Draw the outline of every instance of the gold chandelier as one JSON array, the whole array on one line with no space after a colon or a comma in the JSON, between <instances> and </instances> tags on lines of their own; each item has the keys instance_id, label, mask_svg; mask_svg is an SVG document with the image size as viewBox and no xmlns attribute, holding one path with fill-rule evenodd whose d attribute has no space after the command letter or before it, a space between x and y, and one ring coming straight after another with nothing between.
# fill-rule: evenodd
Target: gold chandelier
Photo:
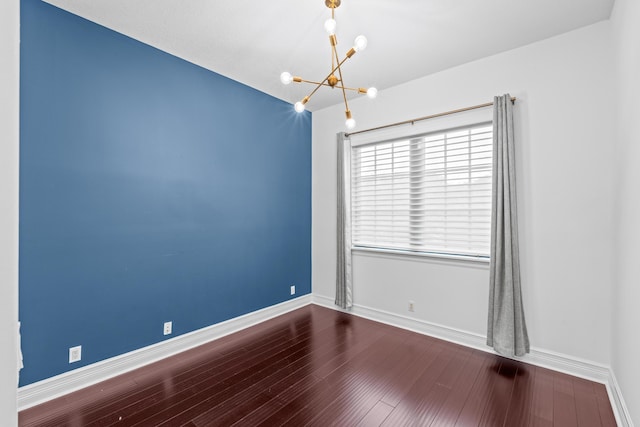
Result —
<instances>
[{"instance_id":1,"label":"gold chandelier","mask_svg":"<svg viewBox=\"0 0 640 427\"><path fill-rule=\"evenodd\" d=\"M295 110L299 113L305 111L305 105L321 86L327 86L341 89L345 106L346 124L347 129L353 129L356 123L349 108L346 93L347 90L367 95L371 99L375 98L377 94L377 89L373 87L369 88L351 88L344 85L343 75L341 65L357 52L362 51L367 47L367 40L365 36L360 35L354 40L354 45L346 54L344 59L340 60L336 49L337 43L337 39L335 33L336 26L335 15L335 9L340 6L342 0L325 0L325 5L331 9L331 18L325 21L324 27L329 36L331 48L331 70L327 76L323 80L319 82L302 79L301 77L293 76L287 72L283 72L280 77L282 83L286 85L292 82L301 83L307 83L316 85L312 92L294 105Z\"/></svg>"}]
</instances>

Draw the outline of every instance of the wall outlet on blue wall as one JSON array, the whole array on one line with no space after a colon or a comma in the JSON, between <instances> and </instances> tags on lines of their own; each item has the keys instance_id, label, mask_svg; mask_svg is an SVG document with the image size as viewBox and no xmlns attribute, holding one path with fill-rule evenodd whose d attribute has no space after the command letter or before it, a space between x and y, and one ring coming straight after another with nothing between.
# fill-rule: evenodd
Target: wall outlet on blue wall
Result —
<instances>
[{"instance_id":1,"label":"wall outlet on blue wall","mask_svg":"<svg viewBox=\"0 0 640 427\"><path fill-rule=\"evenodd\" d=\"M81 356L82 348L81 346L77 346L69 348L69 363L72 363L77 362L81 360Z\"/></svg>"},{"instance_id":2,"label":"wall outlet on blue wall","mask_svg":"<svg viewBox=\"0 0 640 427\"><path fill-rule=\"evenodd\" d=\"M172 321L168 321L170 322L165 322L164 325L163 333L164 335L168 335L172 333Z\"/></svg>"},{"instance_id":3,"label":"wall outlet on blue wall","mask_svg":"<svg viewBox=\"0 0 640 427\"><path fill-rule=\"evenodd\" d=\"M295 289L295 285L291 285L290 291L291 295L294 295L296 291Z\"/></svg>"}]
</instances>

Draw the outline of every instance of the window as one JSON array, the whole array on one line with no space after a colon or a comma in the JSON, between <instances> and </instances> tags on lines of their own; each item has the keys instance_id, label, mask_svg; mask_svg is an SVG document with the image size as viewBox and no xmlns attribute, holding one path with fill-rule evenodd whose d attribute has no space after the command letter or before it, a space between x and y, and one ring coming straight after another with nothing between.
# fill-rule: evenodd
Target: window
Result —
<instances>
[{"instance_id":1,"label":"window","mask_svg":"<svg viewBox=\"0 0 640 427\"><path fill-rule=\"evenodd\" d=\"M410 138L384 141L353 147L351 159L352 242L354 247L362 247L445 254L489 257L490 247L492 159L492 123L484 123L476 125L430 133Z\"/></svg>"}]
</instances>

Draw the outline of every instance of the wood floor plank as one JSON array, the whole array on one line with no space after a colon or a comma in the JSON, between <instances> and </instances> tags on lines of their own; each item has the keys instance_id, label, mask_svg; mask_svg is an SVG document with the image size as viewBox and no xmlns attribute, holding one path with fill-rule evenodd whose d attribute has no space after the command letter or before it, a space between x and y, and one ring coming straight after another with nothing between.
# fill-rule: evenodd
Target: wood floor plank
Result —
<instances>
[{"instance_id":1,"label":"wood floor plank","mask_svg":"<svg viewBox=\"0 0 640 427\"><path fill-rule=\"evenodd\" d=\"M327 409L336 401L348 395L355 398L366 390L369 385L368 379L370 371L377 371L378 367L399 344L404 341L404 337L391 337L386 334L377 339L368 341L368 345L363 347L361 351L344 359L342 364L325 377L323 382L314 393L301 396L297 399L304 403L303 408L298 411L282 425L295 426L308 425L317 417L321 417L326 414ZM358 410L363 410L355 405L349 409Z\"/></svg>"},{"instance_id":2,"label":"wood floor plank","mask_svg":"<svg viewBox=\"0 0 640 427\"><path fill-rule=\"evenodd\" d=\"M252 399L253 396L264 394L265 402L275 398L281 392L294 385L301 372L308 369L320 360L326 360L334 354L339 344L337 339L331 340L331 337L319 337L324 344L314 349L305 348L300 350L305 355L289 354L283 359L286 363L277 370L262 370L257 377L247 379L247 384L239 383L239 392L234 394L229 393L226 400L215 406L208 405L203 412L193 420L199 425L207 425L215 422L224 425L229 425L251 413L256 406L262 406L262 404L257 405ZM168 420L172 423L177 423L182 418L191 416L186 413L179 418Z\"/></svg>"},{"instance_id":3,"label":"wood floor plank","mask_svg":"<svg viewBox=\"0 0 640 427\"><path fill-rule=\"evenodd\" d=\"M556 424L568 427L573 427L578 425L577 419L576 408L572 378L569 376L555 371L553 375L554 379L554 417L553 415L554 424Z\"/></svg>"},{"instance_id":4,"label":"wood floor plank","mask_svg":"<svg viewBox=\"0 0 640 427\"><path fill-rule=\"evenodd\" d=\"M423 374L418 380L415 387L407 398L409 399L409 404L402 400L396 408L395 414L392 413L383 424L392 425L396 423L404 423L410 421L419 425L431 425L435 420L437 415L441 410L460 374L470 354L470 350L460 347L449 358L448 362L439 376L432 381L431 376ZM423 396L421 400L417 401L415 396ZM398 417L397 414L402 414L402 417ZM407 417L408 413L412 416Z\"/></svg>"},{"instance_id":5,"label":"wood floor plank","mask_svg":"<svg viewBox=\"0 0 640 427\"><path fill-rule=\"evenodd\" d=\"M115 404L115 412L112 407L107 406L103 412L108 413L107 417L113 420L123 420L155 404L166 403L165 394L175 394L181 391L192 390L202 382L202 378L208 378L211 382L213 372L218 371L219 375L224 375L225 369L232 370L243 364L242 357L246 357L247 351L242 347L241 351L229 352L225 354L217 354L209 360L205 361L194 368L172 372L158 382L158 374L154 383L149 387L140 390L141 399L137 396L124 396L131 404L127 405ZM109 425L109 420L103 417L97 420L93 425ZM171 384L167 384L167 378L172 378ZM270 338L283 339L283 335ZM263 343L264 347L269 343ZM266 352L269 347L265 347Z\"/></svg>"},{"instance_id":6,"label":"wood floor plank","mask_svg":"<svg viewBox=\"0 0 640 427\"><path fill-rule=\"evenodd\" d=\"M96 402L103 402L118 399L121 395L134 392L137 386L134 380L129 377L123 378L113 378L62 397L39 405L29 410L20 413L20 425L26 426L33 425L45 425L46 420L59 416L66 419L69 413L80 410L84 413L84 408L88 407L95 404L99 405L101 404ZM64 423L58 422L54 422L50 425L63 425Z\"/></svg>"},{"instance_id":7,"label":"wood floor plank","mask_svg":"<svg viewBox=\"0 0 640 427\"><path fill-rule=\"evenodd\" d=\"M478 425L480 419L481 419L487 404L487 393L493 388L493 384L497 375L501 362L498 356L483 354L484 362L471 388L470 394L461 411L455 424L457 426L461 426Z\"/></svg>"},{"instance_id":8,"label":"wood floor plank","mask_svg":"<svg viewBox=\"0 0 640 427\"><path fill-rule=\"evenodd\" d=\"M452 369L460 369L459 357L460 353L464 351L459 346L452 347L453 353L442 351L437 355L435 359L416 381L413 386L398 404L382 425L387 426L407 425L414 422L418 424L428 425L432 421L431 414L436 413L446 398L450 389L438 384L438 380L447 374L447 370Z\"/></svg>"},{"instance_id":9,"label":"wood floor plank","mask_svg":"<svg viewBox=\"0 0 640 427\"><path fill-rule=\"evenodd\" d=\"M430 425L436 427L454 426L464 405L468 398L474 384L486 359L483 353L472 351L459 376L450 393L448 393L447 398L443 403L434 422Z\"/></svg>"},{"instance_id":10,"label":"wood floor plank","mask_svg":"<svg viewBox=\"0 0 640 427\"><path fill-rule=\"evenodd\" d=\"M359 368L355 366L349 367L363 373L355 386L348 389L342 394L336 394L333 400L324 411L320 411L309 423L310 426L321 426L334 424L355 425L375 407L383 396L397 385L397 378L406 366L414 366L421 361L424 352L424 348L412 346L413 336L402 337L398 334L393 333L385 336L384 346L388 349L386 356L378 363L365 366ZM380 350L380 343L376 347L376 352L383 354Z\"/></svg>"},{"instance_id":11,"label":"wood floor plank","mask_svg":"<svg viewBox=\"0 0 640 427\"><path fill-rule=\"evenodd\" d=\"M173 396L134 415L129 422L133 425L157 425L166 420L174 418L176 413L181 417L184 417L183 413L188 412L190 416L198 416L208 407L219 405L226 400L226 396L246 387L259 377L260 373L264 370L278 370L289 363L284 356L290 352L303 351L312 337L308 337L304 340L293 343L287 341L282 343L276 342L271 346L271 350L267 350L256 353L247 354L242 363L236 364L222 372L200 381L197 385L181 391Z\"/></svg>"},{"instance_id":12,"label":"wood floor plank","mask_svg":"<svg viewBox=\"0 0 640 427\"><path fill-rule=\"evenodd\" d=\"M191 388L201 382L200 378L209 376L214 370L221 371L226 368L233 369L244 362L242 358L249 354L242 339L235 343L242 346L231 351L207 353L206 357L200 356L196 359L191 361L193 365L186 365L183 369L179 369L172 365L169 371L162 379L156 374L152 381L140 382L143 387L134 394L125 394L115 401L101 403L99 410L91 412L89 408L85 408L86 414L84 418L85 425L90 426L108 425L116 420L120 421L127 418L136 413L162 401L167 392L174 393ZM279 329L267 331L260 339L256 339L250 351L270 351L270 342L291 339L290 330L285 331ZM293 322L301 336L307 336L307 329L308 319L302 319L296 318ZM173 383L167 391L167 378L171 378ZM139 381L139 372L132 375ZM159 371L163 371L160 367L156 367Z\"/></svg>"},{"instance_id":13,"label":"wood floor plank","mask_svg":"<svg viewBox=\"0 0 640 427\"><path fill-rule=\"evenodd\" d=\"M437 426L545 426L614 427L615 420L605 387L596 383L511 360L322 307L310 305L158 362L19 413L19 425L24 427L171 426L178 425L192 427L215 426L323 426L327 425L374 426L426 425Z\"/></svg>"},{"instance_id":14,"label":"wood floor plank","mask_svg":"<svg viewBox=\"0 0 640 427\"><path fill-rule=\"evenodd\" d=\"M530 409L529 425L534 426L553 426L554 404L554 397L553 371L539 367L534 367L535 374L534 381L534 389L532 393L531 410Z\"/></svg>"},{"instance_id":15,"label":"wood floor plank","mask_svg":"<svg viewBox=\"0 0 640 427\"><path fill-rule=\"evenodd\" d=\"M304 399L300 399L300 396L314 395L320 389L327 385L324 380L317 376L317 372L325 372L328 365L334 366L336 357L339 357L343 362L350 357L346 352L345 346L339 346L334 353L329 355L331 357L314 357L315 360L310 369L303 369L310 381L300 382L276 395L277 402L270 402L243 419L243 425L257 425L261 423L265 425L270 425L270 423L283 423L304 408ZM382 336L378 331L361 337L354 337L350 347L352 356L360 354L369 345L369 341L378 339ZM277 387L273 392L278 392Z\"/></svg>"},{"instance_id":16,"label":"wood floor plank","mask_svg":"<svg viewBox=\"0 0 640 427\"><path fill-rule=\"evenodd\" d=\"M289 402L298 396L304 393L309 389L322 380L314 375L310 374L295 382L289 387L277 394L265 404L258 407L248 414L231 425L234 426L254 426L259 424L275 414L285 406L285 402Z\"/></svg>"},{"instance_id":17,"label":"wood floor plank","mask_svg":"<svg viewBox=\"0 0 640 427\"><path fill-rule=\"evenodd\" d=\"M321 378L325 378L338 369L354 357L367 351L368 347L372 344L370 340L356 340L356 336L351 335L351 345L344 345L334 357L321 366L314 370L314 375L315 375ZM385 334L379 330L375 330L369 334L371 339L378 340ZM346 338L346 335L342 334L341 337Z\"/></svg>"},{"instance_id":18,"label":"wood floor plank","mask_svg":"<svg viewBox=\"0 0 640 427\"><path fill-rule=\"evenodd\" d=\"M511 401L507 413L506 419L504 423L505 426L527 426L531 417L531 403L533 398L532 393L534 387L535 375L535 367L527 364L521 363L518 367L515 379Z\"/></svg>"},{"instance_id":19,"label":"wood floor plank","mask_svg":"<svg viewBox=\"0 0 640 427\"><path fill-rule=\"evenodd\" d=\"M381 400L394 408L399 404L402 399L406 398L413 388L418 380L434 363L445 349L443 342L437 342L434 344L429 343L428 347L424 347L421 357L422 360L416 364L408 365L399 373L393 387L384 394Z\"/></svg>"},{"instance_id":20,"label":"wood floor plank","mask_svg":"<svg viewBox=\"0 0 640 427\"><path fill-rule=\"evenodd\" d=\"M188 419L191 417L196 417L196 423L205 423L210 419L219 415L219 413L216 409L226 401L227 397L232 398L234 393L238 390L242 390L253 382L259 379L255 375L239 382L237 378L231 381L232 385L220 392L208 397L209 390L205 392L208 394L201 394L189 398L189 402L194 403L194 405L181 413L177 418L171 420L171 424L179 424L181 420ZM321 349L327 348L327 338L320 335L293 346L286 350L290 353L297 345L304 344L310 344L316 337L322 344ZM342 343L344 339L331 328L328 333L336 335L335 337L338 341L340 347L344 347ZM304 347L299 349L306 354L309 351ZM262 364L266 365L273 364L270 361L263 361ZM146 422L154 421L156 417L162 416L158 415L150 420L146 420ZM280 353L275 359L281 358ZM275 363L282 363L283 359ZM188 403L184 402L181 404L185 405ZM207 409L212 407L212 411Z\"/></svg>"},{"instance_id":21,"label":"wood floor plank","mask_svg":"<svg viewBox=\"0 0 640 427\"><path fill-rule=\"evenodd\" d=\"M595 383L591 382L592 388L596 397L601 422L601 426L614 427L617 425L610 401L608 395L606 388L603 384Z\"/></svg>"},{"instance_id":22,"label":"wood floor plank","mask_svg":"<svg viewBox=\"0 0 640 427\"><path fill-rule=\"evenodd\" d=\"M574 394L576 406L577 424L581 427L599 427L601 423L596 394L595 393L591 382L586 380L574 377L572 378Z\"/></svg>"},{"instance_id":23,"label":"wood floor plank","mask_svg":"<svg viewBox=\"0 0 640 427\"><path fill-rule=\"evenodd\" d=\"M487 399L485 409L478 425L481 426L503 426L511 401L515 380L520 364L514 361L508 359L502 358L499 370L494 378L493 386L486 395Z\"/></svg>"},{"instance_id":24,"label":"wood floor plank","mask_svg":"<svg viewBox=\"0 0 640 427\"><path fill-rule=\"evenodd\" d=\"M373 407L360 421L355 427L365 427L380 426L394 409L395 408L387 404L382 401L378 401Z\"/></svg>"}]
</instances>

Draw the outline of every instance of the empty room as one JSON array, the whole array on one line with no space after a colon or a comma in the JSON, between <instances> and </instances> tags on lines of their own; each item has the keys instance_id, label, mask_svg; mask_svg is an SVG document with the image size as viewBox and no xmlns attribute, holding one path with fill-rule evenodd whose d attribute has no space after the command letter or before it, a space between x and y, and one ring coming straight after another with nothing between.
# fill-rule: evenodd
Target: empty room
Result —
<instances>
[{"instance_id":1,"label":"empty room","mask_svg":"<svg viewBox=\"0 0 640 427\"><path fill-rule=\"evenodd\" d=\"M640 126L640 3L635 0L545 0L534 2L479 0L313 0L253 1L7 0L0 5L0 420L1 426L515 426L632 426L640 424L640 285Z\"/></svg>"}]
</instances>

